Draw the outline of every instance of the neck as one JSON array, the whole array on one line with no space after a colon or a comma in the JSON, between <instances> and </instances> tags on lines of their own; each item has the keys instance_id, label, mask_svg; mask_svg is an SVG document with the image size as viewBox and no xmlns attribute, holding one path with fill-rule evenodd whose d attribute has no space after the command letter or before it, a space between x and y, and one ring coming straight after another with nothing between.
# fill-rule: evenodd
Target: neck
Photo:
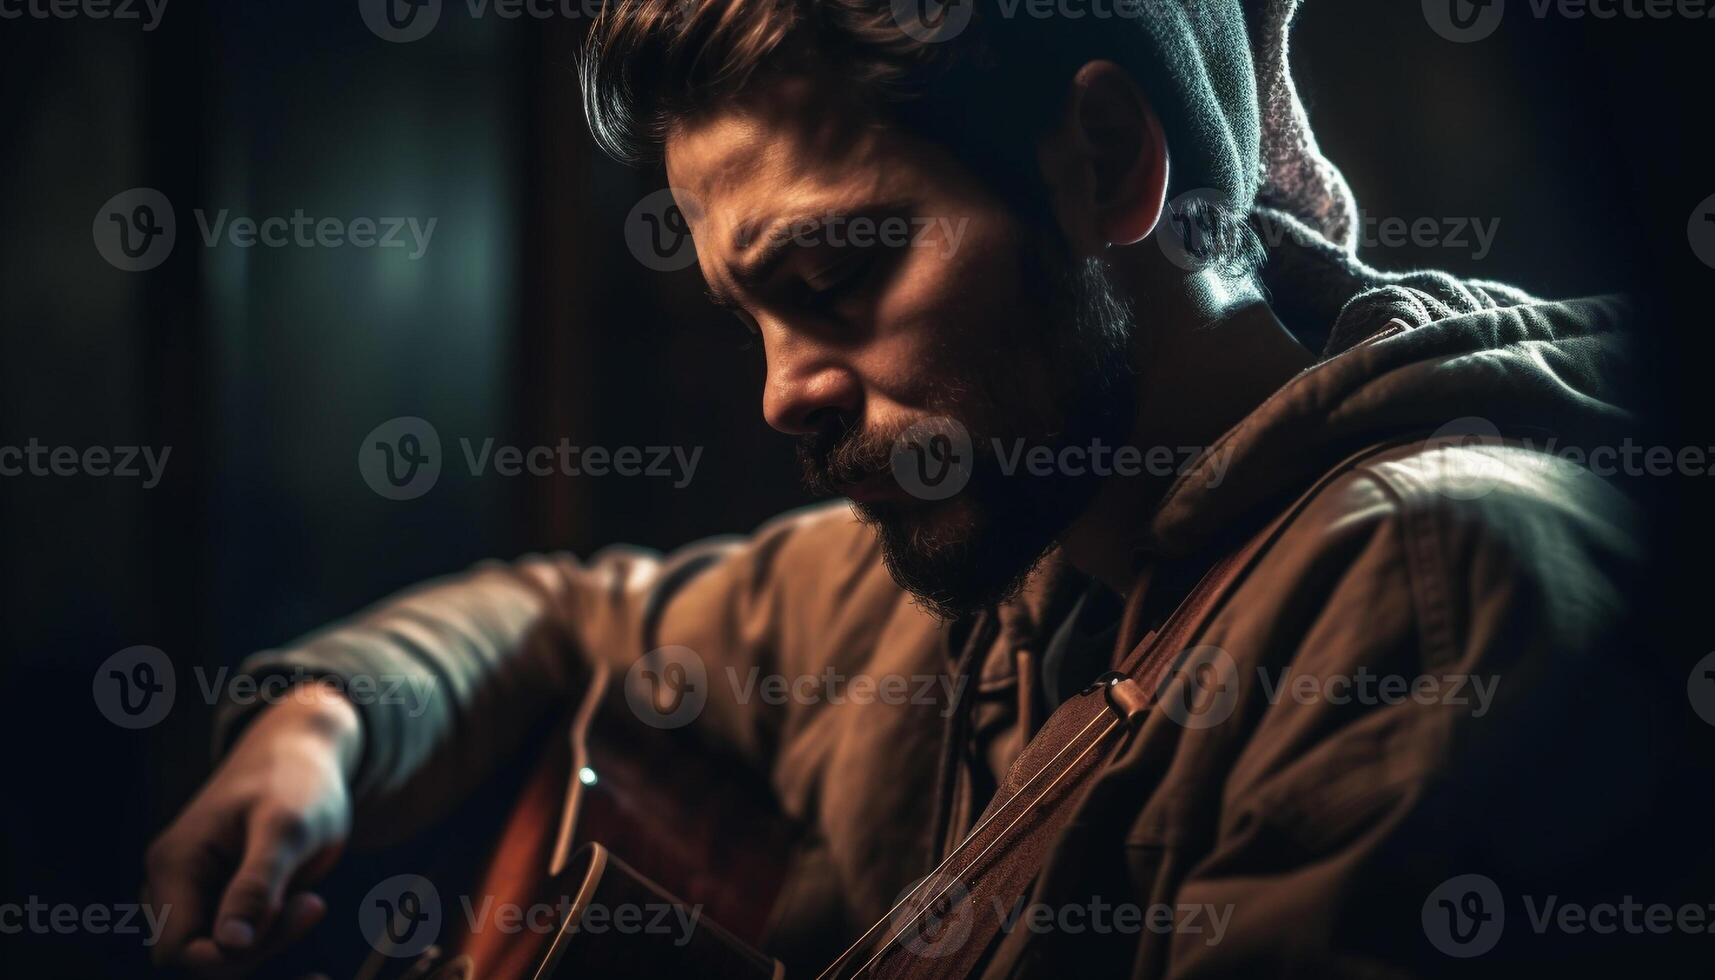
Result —
<instances>
[{"instance_id":1,"label":"neck","mask_svg":"<svg viewBox=\"0 0 1715 980\"><path fill-rule=\"evenodd\" d=\"M1201 452L1295 375L1313 363L1316 357L1287 332L1254 284L1225 281L1208 271L1138 294L1168 299L1139 308L1141 337L1133 346L1132 360L1137 376L1138 400L1130 444L1143 455L1136 458L1161 460L1163 448L1172 454L1173 467L1144 466L1145 473L1110 476L1061 540L1062 551L1071 564L1125 596L1137 578L1133 549L1175 473L1190 446Z\"/></svg>"}]
</instances>

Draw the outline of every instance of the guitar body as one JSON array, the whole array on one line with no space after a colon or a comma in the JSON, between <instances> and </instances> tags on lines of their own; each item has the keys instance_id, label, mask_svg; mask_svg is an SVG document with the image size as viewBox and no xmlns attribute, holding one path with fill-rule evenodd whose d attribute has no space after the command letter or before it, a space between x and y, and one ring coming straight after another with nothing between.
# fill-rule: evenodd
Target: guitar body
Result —
<instances>
[{"instance_id":1,"label":"guitar body","mask_svg":"<svg viewBox=\"0 0 1715 980\"><path fill-rule=\"evenodd\" d=\"M766 785L744 777L742 766L712 756L680 730L661 730L640 722L610 687L610 674L598 670L584 702L536 764L504 830L477 892L500 908L552 906L558 929L479 930L452 946L469 961L467 975L478 980L567 980L584 977L702 977L768 980L781 975L778 963L751 948L761 941L793 849L795 831L778 812Z\"/></svg>"},{"instance_id":2,"label":"guitar body","mask_svg":"<svg viewBox=\"0 0 1715 980\"><path fill-rule=\"evenodd\" d=\"M562 880L579 885L560 930L536 967L535 980L571 980L588 977L646 980L667 977L694 977L712 980L782 980L785 970L779 962L755 950L711 920L694 904L679 900L632 869L600 844L587 844L575 853ZM630 930L615 928L618 911L594 915L595 910L640 910Z\"/></svg>"}]
</instances>

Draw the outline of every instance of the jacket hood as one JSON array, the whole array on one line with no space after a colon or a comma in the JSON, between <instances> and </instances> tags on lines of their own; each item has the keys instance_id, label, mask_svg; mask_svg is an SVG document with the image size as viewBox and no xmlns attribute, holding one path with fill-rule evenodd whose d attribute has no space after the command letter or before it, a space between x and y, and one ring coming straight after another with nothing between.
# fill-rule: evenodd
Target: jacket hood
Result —
<instances>
[{"instance_id":1,"label":"jacket hood","mask_svg":"<svg viewBox=\"0 0 1715 980\"><path fill-rule=\"evenodd\" d=\"M1261 276L1282 322L1322 356L1226 433L1170 486L1157 506L1139 548L1152 556L1171 557L1194 553L1220 535L1256 521L1258 508L1298 494L1339 461L1367 446L1393 438L1498 435L1529 439L1539 448L1611 443L1635 421L1620 388L1628 355L1620 328L1630 309L1619 296L1545 302L1502 284L1461 280L1437 271L1390 275L1370 268L1283 212L1258 209L1252 220L1264 241L1274 243Z\"/></svg>"}]
</instances>

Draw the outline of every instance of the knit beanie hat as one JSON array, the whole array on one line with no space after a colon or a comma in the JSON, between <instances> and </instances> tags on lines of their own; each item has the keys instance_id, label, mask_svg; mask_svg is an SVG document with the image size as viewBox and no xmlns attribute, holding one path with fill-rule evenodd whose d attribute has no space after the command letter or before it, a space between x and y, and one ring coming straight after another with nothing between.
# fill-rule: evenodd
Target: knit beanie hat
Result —
<instances>
[{"instance_id":1,"label":"knit beanie hat","mask_svg":"<svg viewBox=\"0 0 1715 980\"><path fill-rule=\"evenodd\" d=\"M1302 0L1247 0L1251 55L1255 70L1261 134L1261 183L1255 204L1287 212L1348 253L1355 250L1358 216L1355 198L1340 170L1321 153L1290 72L1287 35Z\"/></svg>"},{"instance_id":2,"label":"knit beanie hat","mask_svg":"<svg viewBox=\"0 0 1715 980\"><path fill-rule=\"evenodd\" d=\"M1356 204L1340 171L1320 153L1288 66L1288 34L1301 0L1133 0L1145 39L1144 49L1129 67L1139 73L1166 131L1172 159L1171 194L1209 190L1240 211L1260 206L1287 212L1344 249L1352 248L1356 221Z\"/></svg>"}]
</instances>

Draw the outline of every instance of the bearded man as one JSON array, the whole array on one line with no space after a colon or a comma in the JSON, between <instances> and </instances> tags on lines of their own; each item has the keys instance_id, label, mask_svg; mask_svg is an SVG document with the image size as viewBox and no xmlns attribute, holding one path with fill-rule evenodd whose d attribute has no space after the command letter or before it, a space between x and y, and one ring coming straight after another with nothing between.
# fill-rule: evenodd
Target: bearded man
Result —
<instances>
[{"instance_id":1,"label":"bearded man","mask_svg":"<svg viewBox=\"0 0 1715 980\"><path fill-rule=\"evenodd\" d=\"M1114 904L1211 911L1199 928L1004 931L974 951L973 975L1058 975L1064 952L1093 975L1220 977L1261 973L1370 977L1448 968L1483 924L1468 880L1534 881L1622 826L1608 808L1531 761L1578 722L1555 705L1612 669L1602 654L1637 558L1626 497L1591 471L1537 447L1615 445L1630 417L1615 389L1625 364L1620 300L1539 301L1512 287L1428 272L1383 275L1357 260L1353 196L1312 135L1286 63L1294 0L1140 0L1081 18L1022 5L961 2L925 12L880 0L618 0L592 25L581 67L588 121L601 147L626 160L661 160L712 297L757 338L767 360L762 415L797 441L808 485L850 499L783 516L753 533L660 556L633 549L524 558L431 583L243 666L250 675L315 677L303 698L222 716L220 768L150 852L151 893L179 910L157 950L162 959L229 970L301 933L324 909L295 883L358 830L416 828L468 791L544 715L571 702L597 661L623 675L646 657L693 657L707 696L687 731L768 782L782 810L807 830L771 919L767 949L800 972L824 964L968 833L1051 714L1164 633L1174 645L1147 714L1042 848L1026 896L1051 908ZM933 699L760 698L728 677L824 677L944 679ZM425 704L358 702L339 692L361 677L400 677L433 693ZM1470 919L1436 930L1437 899Z\"/></svg>"}]
</instances>

